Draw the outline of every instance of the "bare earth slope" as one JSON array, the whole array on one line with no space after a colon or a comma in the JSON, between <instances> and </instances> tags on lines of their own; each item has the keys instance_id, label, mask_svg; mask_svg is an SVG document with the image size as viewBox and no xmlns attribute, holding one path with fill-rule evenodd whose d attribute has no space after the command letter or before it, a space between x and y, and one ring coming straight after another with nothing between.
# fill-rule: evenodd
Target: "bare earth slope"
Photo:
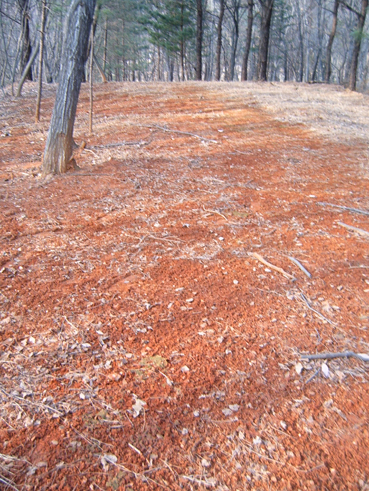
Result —
<instances>
[{"instance_id":1,"label":"bare earth slope","mask_svg":"<svg viewBox=\"0 0 369 491\"><path fill-rule=\"evenodd\" d=\"M42 178L38 172L56 90L45 88L42 123L34 125L35 85L27 85L22 100L2 99L0 109L0 488L26 490L248 490L369 490L369 363L354 357L311 360L302 359L302 354L351 352L369 354L369 98L334 87L287 84L110 84L95 87L95 134L88 136L88 88L83 88L74 135L77 143L88 143L75 153L78 169L60 177Z\"/></svg>"}]
</instances>

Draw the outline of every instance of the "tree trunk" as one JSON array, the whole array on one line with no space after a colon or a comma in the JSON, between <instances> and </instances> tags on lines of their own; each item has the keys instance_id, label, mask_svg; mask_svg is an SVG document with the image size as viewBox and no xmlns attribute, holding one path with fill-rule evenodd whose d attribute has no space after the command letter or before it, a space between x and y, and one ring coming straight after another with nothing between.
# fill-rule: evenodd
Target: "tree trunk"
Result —
<instances>
[{"instance_id":1,"label":"tree trunk","mask_svg":"<svg viewBox=\"0 0 369 491\"><path fill-rule=\"evenodd\" d=\"M368 0L362 0L361 11L358 16L358 21L354 35L355 36L354 43L354 47L350 66L349 83L348 88L353 91L357 90L356 89L357 75L358 62L363 35L363 31L368 7Z\"/></svg>"},{"instance_id":2,"label":"tree trunk","mask_svg":"<svg viewBox=\"0 0 369 491\"><path fill-rule=\"evenodd\" d=\"M260 37L259 50L258 55L257 78L260 81L267 81L267 70L268 56L269 42L271 21L273 9L274 0L260 0L261 8L261 14Z\"/></svg>"},{"instance_id":3,"label":"tree trunk","mask_svg":"<svg viewBox=\"0 0 369 491\"><path fill-rule=\"evenodd\" d=\"M108 35L108 21L106 18L105 22L104 33L104 37L103 56L103 65L102 69L105 74L106 70L107 58L107 53Z\"/></svg>"},{"instance_id":4,"label":"tree trunk","mask_svg":"<svg viewBox=\"0 0 369 491\"><path fill-rule=\"evenodd\" d=\"M329 37L327 48L326 56L325 79L325 83L329 83L330 78L331 74L331 57L333 42L335 37L337 25L337 20L339 4L339 0L335 0L335 2L333 12L333 19L331 31Z\"/></svg>"},{"instance_id":5,"label":"tree trunk","mask_svg":"<svg viewBox=\"0 0 369 491\"><path fill-rule=\"evenodd\" d=\"M202 51L203 29L203 11L202 0L197 0L197 24L196 47L196 80L201 81L202 79Z\"/></svg>"},{"instance_id":6,"label":"tree trunk","mask_svg":"<svg viewBox=\"0 0 369 491\"><path fill-rule=\"evenodd\" d=\"M90 43L89 41L90 47L89 53L90 59L89 73L90 93L90 102L89 123L89 132L91 136L93 132L93 73L94 51L94 36L97 23L97 16L95 11L92 28L90 34Z\"/></svg>"},{"instance_id":7,"label":"tree trunk","mask_svg":"<svg viewBox=\"0 0 369 491\"><path fill-rule=\"evenodd\" d=\"M216 61L216 70L215 79L216 81L220 81L221 75L221 59L222 37L222 27L225 9L225 0L220 0L220 10L218 23L217 30L217 38Z\"/></svg>"},{"instance_id":8,"label":"tree trunk","mask_svg":"<svg viewBox=\"0 0 369 491\"><path fill-rule=\"evenodd\" d=\"M44 174L58 174L66 172L72 156L73 130L79 94L86 59L89 35L95 7L96 0L73 0L66 18L61 76L58 88L45 150L42 169Z\"/></svg>"},{"instance_id":9,"label":"tree trunk","mask_svg":"<svg viewBox=\"0 0 369 491\"><path fill-rule=\"evenodd\" d=\"M21 59L20 70L22 74L27 65L31 56L31 50L30 36L29 13L29 0L19 0L19 6L21 10L22 22L22 34L23 38L21 54ZM31 66L27 74L26 79L32 81L33 79L32 68Z\"/></svg>"},{"instance_id":10,"label":"tree trunk","mask_svg":"<svg viewBox=\"0 0 369 491\"><path fill-rule=\"evenodd\" d=\"M40 118L40 112L42 92L42 88L43 66L44 42L44 38L46 21L46 0L42 0L41 28L40 33L40 47L39 60L38 89L36 105L35 122L39 122Z\"/></svg>"},{"instance_id":11,"label":"tree trunk","mask_svg":"<svg viewBox=\"0 0 369 491\"><path fill-rule=\"evenodd\" d=\"M239 16L240 2L236 0L237 1L233 1L232 9L229 9L231 13L233 22L232 37L231 55L230 68L230 75L229 80L232 81L234 80L235 70L236 59L237 49L239 37Z\"/></svg>"},{"instance_id":12,"label":"tree trunk","mask_svg":"<svg viewBox=\"0 0 369 491\"><path fill-rule=\"evenodd\" d=\"M250 50L251 46L253 21L254 17L253 11L254 5L254 0L248 0L248 17L247 26L246 43L243 61L241 77L241 81L247 81L247 69Z\"/></svg>"},{"instance_id":13,"label":"tree trunk","mask_svg":"<svg viewBox=\"0 0 369 491\"><path fill-rule=\"evenodd\" d=\"M16 95L16 97L20 97L23 85L27 77L27 75L39 51L40 45L38 44L34 50L30 59L26 67L25 68L19 83Z\"/></svg>"}]
</instances>

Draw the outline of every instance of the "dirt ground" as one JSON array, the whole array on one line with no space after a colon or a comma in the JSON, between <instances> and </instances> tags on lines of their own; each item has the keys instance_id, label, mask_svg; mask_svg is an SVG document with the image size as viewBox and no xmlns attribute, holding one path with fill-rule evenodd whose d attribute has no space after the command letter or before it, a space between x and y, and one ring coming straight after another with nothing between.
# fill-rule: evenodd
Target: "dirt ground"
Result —
<instances>
[{"instance_id":1,"label":"dirt ground","mask_svg":"<svg viewBox=\"0 0 369 491\"><path fill-rule=\"evenodd\" d=\"M29 490L249 490L369 490L369 362L369 276L369 96L321 85L235 83L109 84L95 86L94 134L88 132L88 88L82 89L75 130L76 144L87 143L74 153L78 169L61 176L41 177L40 166L56 89L45 86L41 122L34 125L36 85L28 84L21 99L2 97L0 105L0 289L0 489ZM307 360L302 355L348 351L365 356Z\"/></svg>"}]
</instances>

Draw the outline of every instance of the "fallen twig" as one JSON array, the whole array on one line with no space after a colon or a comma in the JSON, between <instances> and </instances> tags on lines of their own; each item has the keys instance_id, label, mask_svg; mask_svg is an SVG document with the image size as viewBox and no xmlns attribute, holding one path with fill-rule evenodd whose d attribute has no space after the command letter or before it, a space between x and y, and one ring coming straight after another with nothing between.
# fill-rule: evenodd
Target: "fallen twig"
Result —
<instances>
[{"instance_id":1,"label":"fallen twig","mask_svg":"<svg viewBox=\"0 0 369 491\"><path fill-rule=\"evenodd\" d=\"M311 278L312 275L311 274L298 260L293 257L288 257L288 259L298 266L304 273L304 274L310 278Z\"/></svg>"},{"instance_id":2,"label":"fallen twig","mask_svg":"<svg viewBox=\"0 0 369 491\"><path fill-rule=\"evenodd\" d=\"M194 137L199 139L205 141L213 143L219 143L215 140L209 139L204 137L190 132L186 132L178 130L170 129L163 127L159 125L153 124L154 125L149 125L145 126L150 128L150 127L159 129L163 131L168 132L180 134Z\"/></svg>"},{"instance_id":3,"label":"fallen twig","mask_svg":"<svg viewBox=\"0 0 369 491\"><path fill-rule=\"evenodd\" d=\"M259 261L271 269L272 269L280 273L286 277L291 279L295 281L295 277L286 272L281 268L274 265L265 260L262 256L257 253L254 252L250 254L257 259Z\"/></svg>"},{"instance_id":4,"label":"fallen twig","mask_svg":"<svg viewBox=\"0 0 369 491\"><path fill-rule=\"evenodd\" d=\"M342 206L324 202L319 202L316 204L323 206L328 206L340 209L347 211L349 211L369 216L369 212L367 211L362 210L345 206Z\"/></svg>"},{"instance_id":5,"label":"fallen twig","mask_svg":"<svg viewBox=\"0 0 369 491\"><path fill-rule=\"evenodd\" d=\"M220 216L226 220L228 221L228 218L226 216L219 212L215 210L205 209L207 208L203 207L203 210L208 213L211 214L216 214Z\"/></svg>"},{"instance_id":6,"label":"fallen twig","mask_svg":"<svg viewBox=\"0 0 369 491\"><path fill-rule=\"evenodd\" d=\"M364 230L350 225L348 225L342 222L337 222L339 225L351 231L358 233L359 235L368 236L369 236L369 231Z\"/></svg>"},{"instance_id":7,"label":"fallen twig","mask_svg":"<svg viewBox=\"0 0 369 491\"><path fill-rule=\"evenodd\" d=\"M335 326L336 325L334 322L327 318L322 314L318 311L311 307L311 306L307 299L303 293L300 293L300 296L303 301L304 301L308 308L321 318L323 320Z\"/></svg>"},{"instance_id":8,"label":"fallen twig","mask_svg":"<svg viewBox=\"0 0 369 491\"><path fill-rule=\"evenodd\" d=\"M313 380L314 377L315 379L316 374L317 376L320 371L320 366L306 381L305 383L304 381L304 385L308 384L311 380Z\"/></svg>"},{"instance_id":9,"label":"fallen twig","mask_svg":"<svg viewBox=\"0 0 369 491\"><path fill-rule=\"evenodd\" d=\"M309 354L301 355L301 358L310 361L310 360L321 359L347 358L352 357L359 359L360 361L369 362L369 355L367 354L361 353L357 353L350 351L347 351L343 352L334 353L326 352L328 353Z\"/></svg>"},{"instance_id":10,"label":"fallen twig","mask_svg":"<svg viewBox=\"0 0 369 491\"><path fill-rule=\"evenodd\" d=\"M11 481L4 476L1 476L0 474L0 483L4 484L6 486L11 489L16 490L14 491L19 491L19 487L18 489L14 484L13 481Z\"/></svg>"}]
</instances>

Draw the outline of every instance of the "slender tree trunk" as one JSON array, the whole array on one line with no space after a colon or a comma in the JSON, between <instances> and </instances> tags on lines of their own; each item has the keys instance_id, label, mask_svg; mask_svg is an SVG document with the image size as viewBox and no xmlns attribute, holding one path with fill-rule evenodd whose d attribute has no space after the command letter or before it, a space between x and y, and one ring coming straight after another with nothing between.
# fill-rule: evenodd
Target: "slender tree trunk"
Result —
<instances>
[{"instance_id":1,"label":"slender tree trunk","mask_svg":"<svg viewBox=\"0 0 369 491\"><path fill-rule=\"evenodd\" d=\"M24 70L24 71L18 85L17 94L16 92L16 97L20 97L23 85L27 77L27 75L39 51L40 45L39 43L34 50L28 63Z\"/></svg>"},{"instance_id":2,"label":"slender tree trunk","mask_svg":"<svg viewBox=\"0 0 369 491\"><path fill-rule=\"evenodd\" d=\"M182 1L181 6L181 21L180 28L181 32L180 45L180 79L181 81L185 81L185 73L184 58L185 54L184 45L183 33L184 27L184 4Z\"/></svg>"},{"instance_id":3,"label":"slender tree trunk","mask_svg":"<svg viewBox=\"0 0 369 491\"><path fill-rule=\"evenodd\" d=\"M261 15L260 38L259 51L258 55L257 78L260 81L267 81L267 70L268 56L269 44L270 30L272 14L273 10L274 0L259 0L261 5Z\"/></svg>"},{"instance_id":4,"label":"slender tree trunk","mask_svg":"<svg viewBox=\"0 0 369 491\"><path fill-rule=\"evenodd\" d=\"M248 15L247 26L246 43L243 61L241 77L242 82L247 80L247 72L249 55L251 46L252 36L252 31L254 16L253 12L254 4L254 0L248 0Z\"/></svg>"},{"instance_id":5,"label":"slender tree trunk","mask_svg":"<svg viewBox=\"0 0 369 491\"><path fill-rule=\"evenodd\" d=\"M331 75L331 57L333 42L335 37L337 25L338 10L339 6L339 1L341 0L335 0L333 12L333 18L331 31L329 37L327 48L326 56L325 79L325 83L329 83Z\"/></svg>"},{"instance_id":6,"label":"slender tree trunk","mask_svg":"<svg viewBox=\"0 0 369 491\"><path fill-rule=\"evenodd\" d=\"M299 43L300 61L299 78L298 82L303 82L304 68L304 41L303 37L302 24L301 13L300 4L299 0L297 0L298 22Z\"/></svg>"},{"instance_id":7,"label":"slender tree trunk","mask_svg":"<svg viewBox=\"0 0 369 491\"><path fill-rule=\"evenodd\" d=\"M358 20L355 33L354 45L350 67L349 82L348 88L353 91L356 91L357 75L358 61L360 52L362 37L363 39L363 31L365 23L368 6L368 0L362 0L361 11L358 16Z\"/></svg>"},{"instance_id":8,"label":"slender tree trunk","mask_svg":"<svg viewBox=\"0 0 369 491\"><path fill-rule=\"evenodd\" d=\"M90 59L89 73L90 91L90 102L89 123L89 132L91 136L93 132L93 73L94 51L94 34L97 22L96 10L95 13L93 23L90 35L90 55L89 53Z\"/></svg>"},{"instance_id":9,"label":"slender tree trunk","mask_svg":"<svg viewBox=\"0 0 369 491\"><path fill-rule=\"evenodd\" d=\"M215 79L216 81L220 81L221 75L221 60L222 38L222 27L225 9L225 0L220 0L220 10L218 23L217 30L217 37L216 60L216 68Z\"/></svg>"},{"instance_id":10,"label":"slender tree trunk","mask_svg":"<svg viewBox=\"0 0 369 491\"><path fill-rule=\"evenodd\" d=\"M73 0L66 19L65 28L61 77L58 88L45 150L42 169L44 174L58 174L66 172L72 156L73 131L78 99L86 60L89 35L93 18L96 0Z\"/></svg>"},{"instance_id":11,"label":"slender tree trunk","mask_svg":"<svg viewBox=\"0 0 369 491\"><path fill-rule=\"evenodd\" d=\"M40 118L40 112L42 92L43 65L44 43L45 30L46 20L46 0L42 0L41 26L40 35L40 42L39 63L38 86L37 100L36 104L35 123L39 122Z\"/></svg>"},{"instance_id":12,"label":"slender tree trunk","mask_svg":"<svg viewBox=\"0 0 369 491\"><path fill-rule=\"evenodd\" d=\"M202 0L197 0L197 24L196 47L196 80L201 81L202 79L202 52L203 30L203 11Z\"/></svg>"},{"instance_id":13,"label":"slender tree trunk","mask_svg":"<svg viewBox=\"0 0 369 491\"><path fill-rule=\"evenodd\" d=\"M29 0L20 0L19 5L21 9L22 23L22 34L23 40L22 44L20 69L22 74L27 65L30 58L32 49L30 40L29 9ZM33 80L32 67L31 67L27 74L26 79L31 81Z\"/></svg>"},{"instance_id":14,"label":"slender tree trunk","mask_svg":"<svg viewBox=\"0 0 369 491\"><path fill-rule=\"evenodd\" d=\"M108 35L108 23L107 19L105 20L104 35L103 56L103 65L102 69L105 74L106 71L107 57L107 53Z\"/></svg>"},{"instance_id":15,"label":"slender tree trunk","mask_svg":"<svg viewBox=\"0 0 369 491\"><path fill-rule=\"evenodd\" d=\"M230 81L234 81L235 70L236 58L239 36L239 13L240 3L236 0L233 4L232 13L233 25L231 54L230 71Z\"/></svg>"}]
</instances>

